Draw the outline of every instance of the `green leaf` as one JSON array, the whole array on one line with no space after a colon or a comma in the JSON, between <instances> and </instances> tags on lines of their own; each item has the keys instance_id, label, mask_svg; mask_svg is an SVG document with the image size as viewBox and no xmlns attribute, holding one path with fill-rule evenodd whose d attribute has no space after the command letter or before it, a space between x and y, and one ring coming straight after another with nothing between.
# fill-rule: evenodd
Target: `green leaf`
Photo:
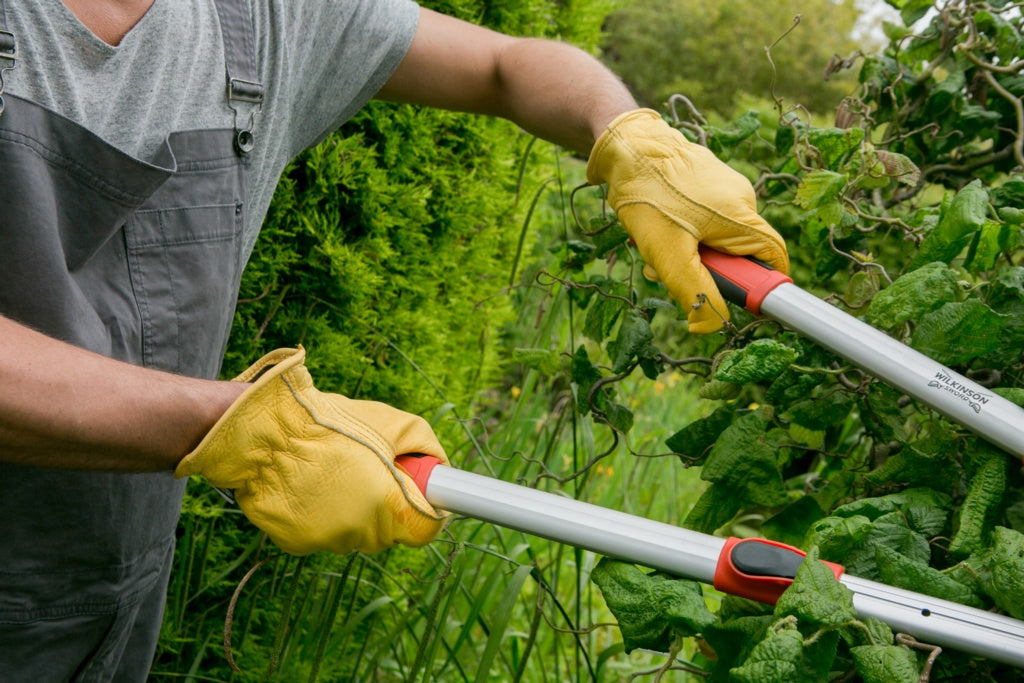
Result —
<instances>
[{"instance_id":1,"label":"green leaf","mask_svg":"<svg viewBox=\"0 0 1024 683\"><path fill-rule=\"evenodd\" d=\"M881 581L889 585L974 607L982 608L986 605L971 588L925 563L913 560L885 546L880 545L875 548L875 558L879 569Z\"/></svg>"},{"instance_id":2,"label":"green leaf","mask_svg":"<svg viewBox=\"0 0 1024 683\"><path fill-rule=\"evenodd\" d=\"M857 619L857 615L853 605L853 593L840 583L830 568L819 560L819 552L817 546L812 546L797 572L793 582L780 597L776 604L775 615L779 617L794 615L802 623L821 628L839 628Z\"/></svg>"},{"instance_id":3,"label":"green leaf","mask_svg":"<svg viewBox=\"0 0 1024 683\"><path fill-rule=\"evenodd\" d=\"M913 652L904 647L892 645L862 645L850 649L859 674L866 683L917 683L920 676L916 658Z\"/></svg>"},{"instance_id":4,"label":"green leaf","mask_svg":"<svg viewBox=\"0 0 1024 683\"><path fill-rule=\"evenodd\" d=\"M878 293L870 303L866 316L867 321L874 326L888 329L907 321L917 319L921 316L938 308L944 304L955 300L959 289L955 274L943 263L934 261L901 276L888 287Z\"/></svg>"},{"instance_id":5,"label":"green leaf","mask_svg":"<svg viewBox=\"0 0 1024 683\"><path fill-rule=\"evenodd\" d=\"M853 636L853 642L857 642L868 645L885 645L892 644L894 639L894 635L892 630L889 625L877 618L873 617L868 617L860 621L865 629L853 628L847 630L845 634Z\"/></svg>"},{"instance_id":6,"label":"green leaf","mask_svg":"<svg viewBox=\"0 0 1024 683\"><path fill-rule=\"evenodd\" d=\"M585 346L580 345L572 358L570 365L570 372L572 381L576 386L577 410L582 415L586 415L590 409L587 398L591 388L601 377L600 370L590 362Z\"/></svg>"},{"instance_id":7,"label":"green leaf","mask_svg":"<svg viewBox=\"0 0 1024 683\"><path fill-rule=\"evenodd\" d=\"M713 445L721 434L731 423L736 411L735 406L725 405L718 408L706 417L693 421L668 438L665 443L674 452L682 455L691 460L697 460L703 457L708 449Z\"/></svg>"},{"instance_id":8,"label":"green leaf","mask_svg":"<svg viewBox=\"0 0 1024 683\"><path fill-rule=\"evenodd\" d=\"M737 398L742 391L742 385L732 382L711 378L703 382L698 390L698 396L703 399L708 400L731 400Z\"/></svg>"},{"instance_id":9,"label":"green leaf","mask_svg":"<svg viewBox=\"0 0 1024 683\"><path fill-rule=\"evenodd\" d=\"M719 667L730 668L747 658L755 646L763 640L775 619L772 615L751 615L728 618L721 622L710 625L702 635L714 651ZM727 596L727 601L733 596Z\"/></svg>"},{"instance_id":10,"label":"green leaf","mask_svg":"<svg viewBox=\"0 0 1024 683\"><path fill-rule=\"evenodd\" d=\"M745 500L756 504L772 506L786 503L786 493L776 455L777 445L767 438L766 433L770 425L760 412L752 412L740 416L725 430L712 448L702 469L701 478L730 486Z\"/></svg>"},{"instance_id":11,"label":"green leaf","mask_svg":"<svg viewBox=\"0 0 1024 683\"><path fill-rule=\"evenodd\" d=\"M631 309L623 318L616 339L608 344L608 350L613 362L612 373L620 373L627 369L636 358L648 358L657 354L657 350L652 344L654 336L648 319L638 311Z\"/></svg>"},{"instance_id":12,"label":"green leaf","mask_svg":"<svg viewBox=\"0 0 1024 683\"><path fill-rule=\"evenodd\" d=\"M546 375L552 375L558 372L561 366L560 354L556 350L533 348L518 348L513 349L511 358L513 363L517 363L536 370Z\"/></svg>"},{"instance_id":13,"label":"green leaf","mask_svg":"<svg viewBox=\"0 0 1024 683\"><path fill-rule=\"evenodd\" d=\"M796 350L785 344L771 339L758 339L744 347L728 354L717 368L715 378L719 380L740 383L755 382L774 379L796 360L798 354Z\"/></svg>"},{"instance_id":14,"label":"green leaf","mask_svg":"<svg viewBox=\"0 0 1024 683\"><path fill-rule=\"evenodd\" d=\"M957 531L950 544L949 551L955 555L967 555L981 550L986 539L986 522L994 518L994 512L1002 501L1007 485L1007 471L1008 459L1005 453L997 449L984 447L982 451L985 460L971 479L969 489L959 512L959 523Z\"/></svg>"},{"instance_id":15,"label":"green leaf","mask_svg":"<svg viewBox=\"0 0 1024 683\"><path fill-rule=\"evenodd\" d=\"M730 680L740 683L794 683L801 682L814 683L814 679L800 675L802 666L804 642L802 634L794 626L775 631L755 646L743 665L730 670Z\"/></svg>"},{"instance_id":16,"label":"green leaf","mask_svg":"<svg viewBox=\"0 0 1024 683\"><path fill-rule=\"evenodd\" d=\"M702 494L686 517L684 527L704 533L713 533L732 519L741 508L744 502L729 486L711 484Z\"/></svg>"},{"instance_id":17,"label":"green leaf","mask_svg":"<svg viewBox=\"0 0 1024 683\"><path fill-rule=\"evenodd\" d=\"M783 414L791 421L807 429L814 430L824 430L835 424L842 423L855 404L855 397L847 392L836 389L831 389L820 394L816 392L807 399L795 403Z\"/></svg>"},{"instance_id":18,"label":"green leaf","mask_svg":"<svg viewBox=\"0 0 1024 683\"><path fill-rule=\"evenodd\" d=\"M786 506L783 510L766 520L761 526L761 530L764 535L774 540L791 545L799 545L803 539L809 524L816 522L824 517L824 513L817 501L811 496L803 496L796 501Z\"/></svg>"},{"instance_id":19,"label":"green leaf","mask_svg":"<svg viewBox=\"0 0 1024 683\"><path fill-rule=\"evenodd\" d=\"M1008 387L995 387L992 392L1012 402L1021 407L1024 407L1024 388Z\"/></svg>"},{"instance_id":20,"label":"green leaf","mask_svg":"<svg viewBox=\"0 0 1024 683\"><path fill-rule=\"evenodd\" d=\"M604 413L604 417L607 423L615 429L623 433L627 433L631 430L634 423L634 413L628 408L620 404L611 402L602 402L601 409Z\"/></svg>"},{"instance_id":21,"label":"green leaf","mask_svg":"<svg viewBox=\"0 0 1024 683\"><path fill-rule=\"evenodd\" d=\"M988 208L988 194L979 180L974 180L958 192L943 212L938 223L922 244L912 263L911 268L915 268L934 261L948 263L967 246L975 232L981 229L986 220Z\"/></svg>"},{"instance_id":22,"label":"green leaf","mask_svg":"<svg viewBox=\"0 0 1024 683\"><path fill-rule=\"evenodd\" d=\"M911 508L924 507L942 510L950 508L951 502L951 497L944 493L925 488L915 488L884 496L859 499L835 509L832 514L836 516L847 517L862 515L873 521L894 512L903 513Z\"/></svg>"},{"instance_id":23,"label":"green leaf","mask_svg":"<svg viewBox=\"0 0 1024 683\"><path fill-rule=\"evenodd\" d=\"M600 589L610 610L617 619L627 654L638 647L667 653L676 638L697 635L718 620L707 608L698 582L675 578L659 572L645 573L632 564L602 557L590 576Z\"/></svg>"},{"instance_id":24,"label":"green leaf","mask_svg":"<svg viewBox=\"0 0 1024 683\"><path fill-rule=\"evenodd\" d=\"M1024 535L1007 527L995 527L992 536L992 547L977 558L972 558L972 563L980 575L983 590L996 604L1016 619L1024 619Z\"/></svg>"},{"instance_id":25,"label":"green leaf","mask_svg":"<svg viewBox=\"0 0 1024 683\"><path fill-rule=\"evenodd\" d=\"M802 547L818 546L823 556L838 561L848 556L849 552L860 545L868 536L874 527L871 521L866 517L860 515L848 517L830 516L813 523L807 531Z\"/></svg>"},{"instance_id":26,"label":"green leaf","mask_svg":"<svg viewBox=\"0 0 1024 683\"><path fill-rule=\"evenodd\" d=\"M876 150L875 153L884 168L885 174L898 182L912 187L916 186L920 178L920 169L910 158L902 154L885 150Z\"/></svg>"},{"instance_id":27,"label":"green leaf","mask_svg":"<svg viewBox=\"0 0 1024 683\"><path fill-rule=\"evenodd\" d=\"M1001 336L1008 317L999 314L977 299L970 299L963 302L951 302L922 317L911 338L911 346L917 350L944 365L956 365L997 350L1003 342Z\"/></svg>"},{"instance_id":28,"label":"green leaf","mask_svg":"<svg viewBox=\"0 0 1024 683\"><path fill-rule=\"evenodd\" d=\"M807 139L819 152L824 166L829 169L834 169L848 156L859 149L865 135L864 128L852 128L844 129L832 127L833 128L812 128L808 130Z\"/></svg>"},{"instance_id":29,"label":"green leaf","mask_svg":"<svg viewBox=\"0 0 1024 683\"><path fill-rule=\"evenodd\" d=\"M754 135L761 125L757 111L748 111L741 116L722 127L712 126L708 128L707 144L710 149L718 155L722 156L730 149Z\"/></svg>"},{"instance_id":30,"label":"green leaf","mask_svg":"<svg viewBox=\"0 0 1024 683\"><path fill-rule=\"evenodd\" d=\"M584 335L597 342L603 343L610 334L621 313L629 306L622 297L627 293L624 284L602 277L596 277L590 279L590 284L596 285L601 290L588 308L583 328Z\"/></svg>"},{"instance_id":31,"label":"green leaf","mask_svg":"<svg viewBox=\"0 0 1024 683\"><path fill-rule=\"evenodd\" d=\"M595 246L587 242L576 240L565 241L566 255L562 263L562 267L570 269L581 269L589 263L595 260L597 251Z\"/></svg>"},{"instance_id":32,"label":"green leaf","mask_svg":"<svg viewBox=\"0 0 1024 683\"><path fill-rule=\"evenodd\" d=\"M826 205L835 200L839 193L845 186L847 179L847 175L825 170L817 170L809 173L805 176L797 190L796 194L795 203L799 206L806 209L815 209Z\"/></svg>"},{"instance_id":33,"label":"green leaf","mask_svg":"<svg viewBox=\"0 0 1024 683\"><path fill-rule=\"evenodd\" d=\"M995 265L999 257L1004 253L1014 249L1020 244L1020 227L986 220L972 243L964 264L966 268L975 273L991 270Z\"/></svg>"},{"instance_id":34,"label":"green leaf","mask_svg":"<svg viewBox=\"0 0 1024 683\"><path fill-rule=\"evenodd\" d=\"M603 258L628 241L629 235L619 222L615 222L591 237L598 258Z\"/></svg>"}]
</instances>

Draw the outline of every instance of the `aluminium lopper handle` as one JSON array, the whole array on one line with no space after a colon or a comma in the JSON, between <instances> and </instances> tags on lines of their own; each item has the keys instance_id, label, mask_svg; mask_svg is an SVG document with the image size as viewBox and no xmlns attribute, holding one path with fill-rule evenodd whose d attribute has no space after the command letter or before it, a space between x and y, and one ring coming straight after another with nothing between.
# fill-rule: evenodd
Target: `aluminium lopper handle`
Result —
<instances>
[{"instance_id":1,"label":"aluminium lopper handle","mask_svg":"<svg viewBox=\"0 0 1024 683\"><path fill-rule=\"evenodd\" d=\"M870 374L902 391L1010 453L1024 459L1024 410L1015 404L795 285L789 277L753 259L725 254L702 246L699 251L703 264L709 269L724 298L756 315L764 315L780 322L851 362Z\"/></svg>"},{"instance_id":2,"label":"aluminium lopper handle","mask_svg":"<svg viewBox=\"0 0 1024 683\"><path fill-rule=\"evenodd\" d=\"M395 462L410 474L429 502L437 508L663 571L679 577L710 583L722 591L773 605L792 581L805 553L796 548L765 539L724 539L446 466L431 456L401 455ZM841 582L852 591L854 608L861 617L874 617L921 640L1024 668L1024 622L1004 616L845 574L842 566L825 562Z\"/></svg>"}]
</instances>

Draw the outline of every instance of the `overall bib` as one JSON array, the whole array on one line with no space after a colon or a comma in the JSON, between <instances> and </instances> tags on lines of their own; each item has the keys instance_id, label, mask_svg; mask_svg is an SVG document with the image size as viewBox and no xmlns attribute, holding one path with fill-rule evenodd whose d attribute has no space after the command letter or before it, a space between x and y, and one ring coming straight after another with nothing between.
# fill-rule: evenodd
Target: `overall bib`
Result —
<instances>
[{"instance_id":1,"label":"overall bib","mask_svg":"<svg viewBox=\"0 0 1024 683\"><path fill-rule=\"evenodd\" d=\"M2 69L16 67L15 37L7 31L0 2L0 314L67 342L119 360L196 377L216 378L226 345L243 265L242 228L246 210L247 153L253 143L250 127L261 97L249 10L246 0L217 0L227 68L224 106L235 110L236 129L172 132L156 157L146 162L126 155L77 124L30 101L3 94ZM4 464L0 466L0 682L141 681L147 677L159 631L184 485L169 473L125 474L60 471Z\"/></svg>"}]
</instances>

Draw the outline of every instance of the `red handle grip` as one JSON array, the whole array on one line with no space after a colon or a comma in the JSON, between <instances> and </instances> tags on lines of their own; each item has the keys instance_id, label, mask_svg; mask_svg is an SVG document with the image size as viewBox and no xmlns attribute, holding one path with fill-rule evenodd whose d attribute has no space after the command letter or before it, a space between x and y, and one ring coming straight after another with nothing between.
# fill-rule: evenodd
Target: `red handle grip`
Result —
<instances>
[{"instance_id":1,"label":"red handle grip","mask_svg":"<svg viewBox=\"0 0 1024 683\"><path fill-rule=\"evenodd\" d=\"M729 538L720 553L714 576L714 587L726 593L774 605L782 594L792 583L796 573L806 554L797 548L771 540L751 538L747 539ZM845 571L843 566L829 562L824 562L838 579Z\"/></svg>"},{"instance_id":2,"label":"red handle grip","mask_svg":"<svg viewBox=\"0 0 1024 683\"><path fill-rule=\"evenodd\" d=\"M724 298L729 301L746 309L756 315L760 315L760 306L766 296L779 285L793 282L788 276L752 258L729 255L701 245L699 252L703 264L710 272Z\"/></svg>"},{"instance_id":3,"label":"red handle grip","mask_svg":"<svg viewBox=\"0 0 1024 683\"><path fill-rule=\"evenodd\" d=\"M427 484L431 473L434 467L442 463L440 459L429 455L413 454L404 454L396 457L395 463L405 471L413 480L423 495L426 496Z\"/></svg>"}]
</instances>

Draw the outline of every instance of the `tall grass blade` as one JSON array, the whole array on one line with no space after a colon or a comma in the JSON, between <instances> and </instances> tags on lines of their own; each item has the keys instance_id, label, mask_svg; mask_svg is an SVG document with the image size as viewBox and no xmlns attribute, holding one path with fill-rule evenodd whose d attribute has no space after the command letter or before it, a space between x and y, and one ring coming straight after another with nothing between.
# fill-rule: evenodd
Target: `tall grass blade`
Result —
<instances>
[{"instance_id":1,"label":"tall grass blade","mask_svg":"<svg viewBox=\"0 0 1024 683\"><path fill-rule=\"evenodd\" d=\"M489 678L489 674L495 658L499 652L508 625L514 611L515 604L522 590L524 584L534 568L530 565L520 565L513 574L506 587L491 624L491 629L487 644L477 670L476 683L485 683Z\"/></svg>"}]
</instances>

